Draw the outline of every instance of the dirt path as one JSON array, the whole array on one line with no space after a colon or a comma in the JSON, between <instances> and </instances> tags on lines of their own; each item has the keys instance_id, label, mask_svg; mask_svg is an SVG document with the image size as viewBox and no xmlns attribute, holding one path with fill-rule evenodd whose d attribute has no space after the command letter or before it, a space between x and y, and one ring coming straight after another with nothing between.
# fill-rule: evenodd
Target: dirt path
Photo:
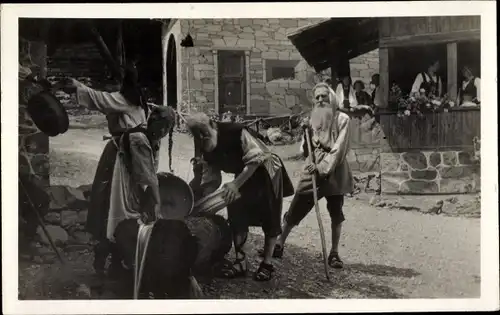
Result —
<instances>
[{"instance_id":1,"label":"dirt path","mask_svg":"<svg viewBox=\"0 0 500 315\"><path fill-rule=\"evenodd\" d=\"M276 260L277 274L271 283L257 283L249 278L229 281L216 280L203 286L208 298L402 298L477 298L480 294L480 219L442 216L376 208L369 205L365 198L347 198L345 208L346 219L340 253L346 264L344 271L331 271L332 283L325 283L321 257L321 243L314 212L310 213L298 228L291 233L283 260ZM64 135L51 139L53 175L52 184L68 184L74 186L90 183L94 174L98 158L105 144L101 139L105 132L100 130L70 130ZM23 295L28 298L74 298L74 293L52 277L56 272L54 267L49 266L33 268L26 265L21 275L24 290ZM190 180L188 161L192 152L192 143L187 135L177 134L174 140L174 168L179 176ZM74 256L75 274L83 280L92 282L90 263L90 254ZM252 229L248 247L253 269L258 265L256 250L263 246L263 237L259 229ZM110 288L93 291L94 298L116 298ZM290 175L296 174L301 162L285 162ZM167 171L168 160L164 144L159 170ZM321 211L325 226L329 227L329 218L326 211ZM281 153L292 152L294 148L281 147L276 149ZM288 209L289 197L283 210ZM327 241L331 235L327 228ZM326 208L323 201L320 208Z\"/></svg>"}]
</instances>

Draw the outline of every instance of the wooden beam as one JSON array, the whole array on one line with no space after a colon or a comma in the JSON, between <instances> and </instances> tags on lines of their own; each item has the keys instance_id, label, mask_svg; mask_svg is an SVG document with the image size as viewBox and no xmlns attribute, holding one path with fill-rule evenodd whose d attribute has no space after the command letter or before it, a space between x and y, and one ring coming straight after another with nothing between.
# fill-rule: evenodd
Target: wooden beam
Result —
<instances>
[{"instance_id":1,"label":"wooden beam","mask_svg":"<svg viewBox=\"0 0 500 315\"><path fill-rule=\"evenodd\" d=\"M388 100L390 87L389 70L389 48L379 48L379 72L380 78L379 76L380 83L379 87L380 103L381 101L380 107L384 108L388 108Z\"/></svg>"},{"instance_id":2,"label":"wooden beam","mask_svg":"<svg viewBox=\"0 0 500 315\"><path fill-rule=\"evenodd\" d=\"M114 59L106 44L100 35L96 27L90 22L88 23L92 36L92 38L98 49L101 55L111 69L113 76L117 79L121 81L122 77L122 73L119 66Z\"/></svg>"},{"instance_id":3,"label":"wooden beam","mask_svg":"<svg viewBox=\"0 0 500 315\"><path fill-rule=\"evenodd\" d=\"M446 33L437 33L421 35L410 35L400 36L388 38L380 38L380 42L379 45L381 48L386 47L394 47L413 46L434 44L456 42L463 41L480 40L480 29L474 29L476 30L458 31Z\"/></svg>"},{"instance_id":4,"label":"wooden beam","mask_svg":"<svg viewBox=\"0 0 500 315\"><path fill-rule=\"evenodd\" d=\"M457 95L458 79L458 64L457 43L455 42L447 44L447 92L450 97L454 100Z\"/></svg>"}]
</instances>

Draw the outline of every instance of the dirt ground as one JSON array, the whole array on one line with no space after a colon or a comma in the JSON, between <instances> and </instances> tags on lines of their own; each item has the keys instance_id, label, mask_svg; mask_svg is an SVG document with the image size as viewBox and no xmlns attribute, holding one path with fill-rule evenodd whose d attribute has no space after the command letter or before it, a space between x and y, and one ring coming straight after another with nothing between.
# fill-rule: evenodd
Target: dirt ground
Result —
<instances>
[{"instance_id":1,"label":"dirt ground","mask_svg":"<svg viewBox=\"0 0 500 315\"><path fill-rule=\"evenodd\" d=\"M200 280L207 298L231 299L268 298L475 298L480 296L480 219L458 215L439 215L370 206L370 195L359 195L345 200L345 218L340 253L346 267L342 270L330 270L331 282L326 282L321 255L321 242L314 210L290 235L283 259L274 261L277 271L273 280L268 283L258 283L249 278L234 280ZM71 272L61 272L58 263L42 265L20 262L20 297L28 299L72 299L80 297L71 279L91 286L93 299L123 298L124 294L117 285L95 279L91 266L92 254L86 249L69 253ZM85 122L78 124L73 123L74 127L65 134L51 139L51 183L76 186L92 183L99 156L105 144L102 137L106 132L101 123L96 123L97 128L85 128ZM175 134L173 156L175 174L189 181L192 176L188 160L193 152L192 142L186 134ZM252 270L256 270L259 262L256 251L263 246L263 233L257 228L252 228L247 248ZM424 207L430 207L438 197L419 196L405 197L390 197ZM302 161L285 161L288 172L295 183ZM297 148L293 146L281 146L272 148L284 158L296 154ZM321 200L322 219L326 228L327 244L330 244L330 219ZM163 145L159 171L168 171L167 145ZM476 196L455 196L464 202ZM291 198L286 198L283 213L287 210Z\"/></svg>"}]
</instances>

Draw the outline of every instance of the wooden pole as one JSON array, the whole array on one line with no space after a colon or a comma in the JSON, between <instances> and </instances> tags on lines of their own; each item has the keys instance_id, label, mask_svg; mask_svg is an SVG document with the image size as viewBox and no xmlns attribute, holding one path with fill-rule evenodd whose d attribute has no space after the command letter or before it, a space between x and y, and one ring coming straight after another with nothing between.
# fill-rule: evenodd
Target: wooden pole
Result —
<instances>
[{"instance_id":1,"label":"wooden pole","mask_svg":"<svg viewBox=\"0 0 500 315\"><path fill-rule=\"evenodd\" d=\"M453 42L447 44L447 92L450 99L454 100L457 98L458 84L458 62L457 43Z\"/></svg>"},{"instance_id":2,"label":"wooden pole","mask_svg":"<svg viewBox=\"0 0 500 315\"><path fill-rule=\"evenodd\" d=\"M379 92L380 102L379 107L384 108L388 108L389 94L390 89L389 72L389 48L379 48L379 81L380 79L379 89L378 94Z\"/></svg>"},{"instance_id":3,"label":"wooden pole","mask_svg":"<svg viewBox=\"0 0 500 315\"><path fill-rule=\"evenodd\" d=\"M101 55L111 69L113 76L117 79L121 81L122 79L122 73L119 66L114 59L106 44L100 35L97 29L93 26L91 22L89 22L88 25L93 36L94 43L95 43Z\"/></svg>"},{"instance_id":4,"label":"wooden pole","mask_svg":"<svg viewBox=\"0 0 500 315\"><path fill-rule=\"evenodd\" d=\"M313 193L315 208L316 215L320 231L322 246L324 264L325 274L328 281L330 281L329 273L328 268L327 255L325 235L324 229L321 218L319 208L318 198L317 191L316 177L315 174L312 177ZM315 164L314 160L312 156L312 150L311 141L309 135L309 131L306 127L305 131L306 141L308 149L308 154L310 163Z\"/></svg>"}]
</instances>

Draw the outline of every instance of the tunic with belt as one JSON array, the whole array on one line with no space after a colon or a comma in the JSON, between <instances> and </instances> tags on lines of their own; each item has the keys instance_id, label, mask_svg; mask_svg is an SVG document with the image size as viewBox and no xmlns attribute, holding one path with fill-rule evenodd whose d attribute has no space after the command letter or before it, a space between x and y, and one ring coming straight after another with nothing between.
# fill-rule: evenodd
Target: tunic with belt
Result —
<instances>
[{"instance_id":1,"label":"tunic with belt","mask_svg":"<svg viewBox=\"0 0 500 315\"><path fill-rule=\"evenodd\" d=\"M237 177L247 165L260 165L249 179L239 189L241 197L227 207L229 220L233 229L237 231L245 231L250 226L261 226L266 234L270 236L278 236L281 232L281 214L283 197L291 196L294 192L293 186L281 159L267 148L262 141L253 135L253 131L239 124L219 122L217 126L217 145L212 152L202 152L204 162L200 183L193 186L195 192L203 189L202 196L209 194L217 189L221 182L221 171L233 174Z\"/></svg>"},{"instance_id":2,"label":"tunic with belt","mask_svg":"<svg viewBox=\"0 0 500 315\"><path fill-rule=\"evenodd\" d=\"M338 110L335 117L330 131L332 136L328 137L323 141L313 136L314 132L310 127L311 144L313 152L313 158L320 174L326 174L318 177L317 184L317 188L322 196L342 195L353 192L354 187L354 183L351 169L346 157L350 147L349 131L350 125L350 119L348 115ZM312 182L312 175L303 171L300 178L297 189L297 194L308 194L313 191ZM304 135L301 145L301 150L307 157L308 153L307 146Z\"/></svg>"},{"instance_id":3,"label":"tunic with belt","mask_svg":"<svg viewBox=\"0 0 500 315\"><path fill-rule=\"evenodd\" d=\"M86 228L89 233L91 233L96 240L102 240L106 238L106 231L110 204L111 186L120 139L121 135L127 130L140 126L146 126L146 115L143 108L137 105L131 103L119 92L107 92L95 90L80 83L77 89L77 103L90 109L97 110L106 115L109 131L113 138L106 145L98 163L91 191L89 212L87 217Z\"/></svg>"}]
</instances>

